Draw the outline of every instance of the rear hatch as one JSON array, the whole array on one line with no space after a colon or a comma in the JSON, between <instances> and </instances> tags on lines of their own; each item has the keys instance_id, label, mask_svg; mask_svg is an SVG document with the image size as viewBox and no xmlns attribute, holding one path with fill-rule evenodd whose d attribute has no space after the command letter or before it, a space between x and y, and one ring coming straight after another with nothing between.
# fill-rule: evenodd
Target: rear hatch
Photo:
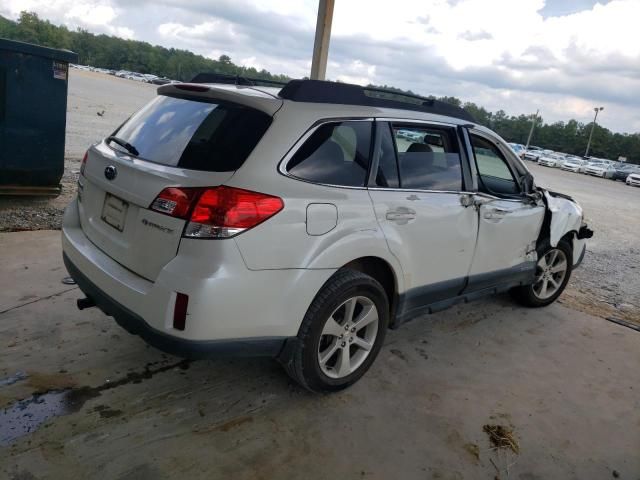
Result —
<instances>
[{"instance_id":1,"label":"rear hatch","mask_svg":"<svg viewBox=\"0 0 640 480\"><path fill-rule=\"evenodd\" d=\"M88 150L79 181L79 207L82 229L90 240L106 254L128 269L153 282L161 270L176 255L186 221L148 209L160 192L167 187L213 187L225 183L244 162L261 139L271 123L273 115L281 105L281 100L263 93L241 91L235 87L218 87L182 85L160 87L159 96L125 122L114 134L115 139L108 139Z\"/></svg>"}]
</instances>

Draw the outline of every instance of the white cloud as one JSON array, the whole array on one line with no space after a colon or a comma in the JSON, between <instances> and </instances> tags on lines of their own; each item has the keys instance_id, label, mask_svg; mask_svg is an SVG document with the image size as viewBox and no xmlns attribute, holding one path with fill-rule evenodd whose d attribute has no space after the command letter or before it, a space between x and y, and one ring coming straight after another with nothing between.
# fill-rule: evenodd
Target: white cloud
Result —
<instances>
[{"instance_id":1,"label":"white cloud","mask_svg":"<svg viewBox=\"0 0 640 480\"><path fill-rule=\"evenodd\" d=\"M393 85L425 94L452 95L494 110L503 109L509 114L533 113L538 107L546 121L576 119L589 123L593 105L604 105L605 110L598 120L605 126L618 131L640 131L640 30L637 25L640 14L640 0L591 1L592 8L566 9L565 0L407 0L398 3L384 0L341 0L336 3L327 77L344 81ZM97 31L137 38L169 47L184 48L215 58L227 53L235 62L297 77L308 75L316 20L317 0L188 0L1 0L0 14L15 18L20 10L31 10L53 21ZM573 12L552 17L554 11Z\"/></svg>"},{"instance_id":2,"label":"white cloud","mask_svg":"<svg viewBox=\"0 0 640 480\"><path fill-rule=\"evenodd\" d=\"M63 24L72 29L79 27L85 28L93 32L109 34L129 39L135 36L134 30L118 23L121 10L107 0L4 0L0 7L0 15L7 16L11 18L17 17L21 11L32 11L56 24Z\"/></svg>"}]
</instances>

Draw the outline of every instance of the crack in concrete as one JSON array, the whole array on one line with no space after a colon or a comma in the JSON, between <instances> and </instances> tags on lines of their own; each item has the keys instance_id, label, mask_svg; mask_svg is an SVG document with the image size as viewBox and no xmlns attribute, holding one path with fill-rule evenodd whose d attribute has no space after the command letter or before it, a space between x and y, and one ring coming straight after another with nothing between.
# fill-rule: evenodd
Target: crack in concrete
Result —
<instances>
[{"instance_id":1,"label":"crack in concrete","mask_svg":"<svg viewBox=\"0 0 640 480\"><path fill-rule=\"evenodd\" d=\"M8 308L4 310L0 310L0 315L9 312L40 301L49 299L77 289L79 288L77 286L72 288L64 290L60 292L43 297L37 298L28 302Z\"/></svg>"}]
</instances>

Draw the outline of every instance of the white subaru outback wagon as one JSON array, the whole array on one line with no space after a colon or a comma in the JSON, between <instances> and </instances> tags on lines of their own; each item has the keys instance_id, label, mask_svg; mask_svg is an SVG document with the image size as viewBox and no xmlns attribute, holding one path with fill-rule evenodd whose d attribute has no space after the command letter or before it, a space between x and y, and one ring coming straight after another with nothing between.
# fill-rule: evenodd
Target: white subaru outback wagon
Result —
<instances>
[{"instance_id":1,"label":"white subaru outback wagon","mask_svg":"<svg viewBox=\"0 0 640 480\"><path fill-rule=\"evenodd\" d=\"M336 391L358 381L375 360L388 330L414 317L493 293L510 290L521 303L534 308L551 304L562 292L585 252L585 240L593 234L584 223L581 209L571 198L536 187L529 171L500 137L478 124L462 109L426 98L406 96L354 85L295 79L281 88L192 82L161 86L155 99L132 116L109 137L89 149L82 163L77 197L66 210L62 230L64 263L86 297L77 301L79 308L97 306L130 332L163 350L192 358L225 354L275 356L296 381L314 391Z\"/></svg>"}]
</instances>

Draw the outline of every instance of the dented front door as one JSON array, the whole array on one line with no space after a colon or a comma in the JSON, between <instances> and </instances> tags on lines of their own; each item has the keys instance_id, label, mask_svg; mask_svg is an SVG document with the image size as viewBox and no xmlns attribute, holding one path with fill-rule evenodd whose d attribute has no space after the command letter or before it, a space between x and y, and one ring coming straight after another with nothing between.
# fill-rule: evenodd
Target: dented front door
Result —
<instances>
[{"instance_id":1,"label":"dented front door","mask_svg":"<svg viewBox=\"0 0 640 480\"><path fill-rule=\"evenodd\" d=\"M475 203L479 219L479 226L477 244L469 274L467 291L473 291L491 287L502 283L527 279L535 270L536 257L535 247L545 214L545 207L519 200L494 198L477 193Z\"/></svg>"}]
</instances>

